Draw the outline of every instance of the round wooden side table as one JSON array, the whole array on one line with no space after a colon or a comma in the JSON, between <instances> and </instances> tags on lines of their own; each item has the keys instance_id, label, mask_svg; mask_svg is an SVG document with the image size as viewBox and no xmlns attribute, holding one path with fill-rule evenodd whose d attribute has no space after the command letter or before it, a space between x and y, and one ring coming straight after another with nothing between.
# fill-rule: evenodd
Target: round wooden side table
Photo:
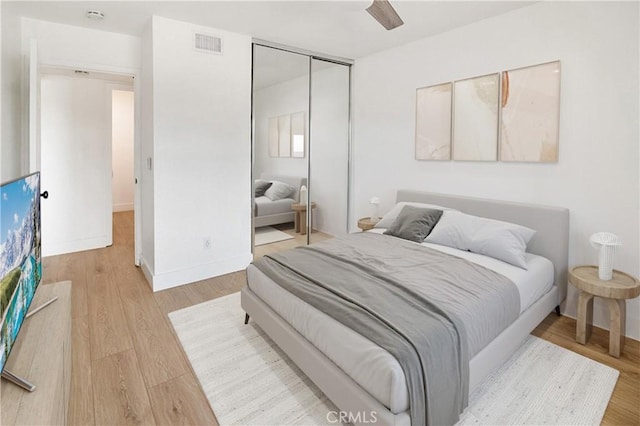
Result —
<instances>
[{"instance_id":1,"label":"round wooden side table","mask_svg":"<svg viewBox=\"0 0 640 426\"><path fill-rule=\"evenodd\" d=\"M366 231L374 228L377 223L380 220L372 221L370 217L363 217L365 218L360 218L357 225L362 231Z\"/></svg>"},{"instance_id":2,"label":"round wooden side table","mask_svg":"<svg viewBox=\"0 0 640 426\"><path fill-rule=\"evenodd\" d=\"M619 357L623 350L625 335L626 313L626 299L634 298L640 295L640 282L635 278L623 272L614 270L612 279L607 281L598 279L598 266L585 265L572 268L569 272L569 282L580 290L578 302L577 318L576 341L585 345L591 335L593 316L593 298L597 296L606 299L610 313L609 340L609 354L615 357Z\"/></svg>"},{"instance_id":3,"label":"round wooden side table","mask_svg":"<svg viewBox=\"0 0 640 426\"><path fill-rule=\"evenodd\" d=\"M295 232L304 235L307 233L307 214L306 216L307 209L307 205L299 203L294 203L290 206L295 213L294 220L294 228ZM311 220L310 227L312 227L313 221L313 210L317 207L315 202L311 202Z\"/></svg>"}]
</instances>

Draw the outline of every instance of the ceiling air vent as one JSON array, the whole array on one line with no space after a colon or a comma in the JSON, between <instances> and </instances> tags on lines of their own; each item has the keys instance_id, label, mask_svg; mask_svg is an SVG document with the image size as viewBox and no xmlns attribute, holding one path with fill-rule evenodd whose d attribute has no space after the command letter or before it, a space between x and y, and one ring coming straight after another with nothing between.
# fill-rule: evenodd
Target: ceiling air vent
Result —
<instances>
[{"instance_id":1,"label":"ceiling air vent","mask_svg":"<svg viewBox=\"0 0 640 426\"><path fill-rule=\"evenodd\" d=\"M200 33L195 33L195 49L200 52L204 52L218 54L223 54L223 42L221 37L213 36Z\"/></svg>"}]
</instances>

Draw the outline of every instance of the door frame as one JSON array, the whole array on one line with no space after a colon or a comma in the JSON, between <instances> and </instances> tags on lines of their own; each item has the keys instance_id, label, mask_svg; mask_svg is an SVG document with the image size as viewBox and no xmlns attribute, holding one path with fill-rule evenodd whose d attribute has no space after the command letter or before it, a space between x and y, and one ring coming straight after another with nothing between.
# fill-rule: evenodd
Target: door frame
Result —
<instances>
[{"instance_id":1,"label":"door frame","mask_svg":"<svg viewBox=\"0 0 640 426\"><path fill-rule=\"evenodd\" d=\"M69 61L55 61L39 62L37 54L37 41L32 39L30 43L29 56L24 60L27 65L24 73L25 79L23 99L28 99L28 114L23 115L28 118L23 125L28 136L28 148L27 157L24 162L30 168L35 167L35 170L40 170L40 101L40 67L47 67L71 69L80 69L92 72L126 75L133 77L134 105L134 228L134 264L139 267L142 254L141 249L142 227L140 178L141 170L141 87L140 80L141 70L137 68L122 67L93 63ZM36 105L29 105L35 99ZM33 140L31 132L36 132Z\"/></svg>"}]
</instances>

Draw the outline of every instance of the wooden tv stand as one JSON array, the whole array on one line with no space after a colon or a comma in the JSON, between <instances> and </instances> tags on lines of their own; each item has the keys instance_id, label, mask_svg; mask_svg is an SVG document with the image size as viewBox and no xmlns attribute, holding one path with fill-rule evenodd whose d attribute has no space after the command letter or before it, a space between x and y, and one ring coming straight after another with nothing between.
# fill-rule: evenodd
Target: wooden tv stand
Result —
<instances>
[{"instance_id":1,"label":"wooden tv stand","mask_svg":"<svg viewBox=\"0 0 640 426\"><path fill-rule=\"evenodd\" d=\"M5 380L0 384L0 399L1 425L67 424L71 376L71 281L65 281L54 284L40 284L30 307L31 311L57 295L58 300L24 321L16 342L8 359L5 368L33 383L36 387L35 391L29 392Z\"/></svg>"}]
</instances>

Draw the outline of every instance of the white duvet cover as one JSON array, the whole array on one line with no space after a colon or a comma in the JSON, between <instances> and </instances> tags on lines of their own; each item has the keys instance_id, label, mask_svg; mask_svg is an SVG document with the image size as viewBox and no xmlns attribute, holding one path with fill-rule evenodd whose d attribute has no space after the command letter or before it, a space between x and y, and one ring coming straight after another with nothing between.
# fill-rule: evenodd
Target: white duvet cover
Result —
<instances>
[{"instance_id":1,"label":"white duvet cover","mask_svg":"<svg viewBox=\"0 0 640 426\"><path fill-rule=\"evenodd\" d=\"M250 289L286 321L330 359L365 390L396 415L407 410L409 406L407 388L402 370L396 359L386 351L367 339L286 291L251 265L247 270ZM421 243L425 246L466 259L506 276L515 284L519 291L521 303L521 313L552 288L554 272L552 263L546 258L526 253L527 270L522 269L489 257L434 244ZM382 233L385 229L375 229L368 232Z\"/></svg>"}]
</instances>

